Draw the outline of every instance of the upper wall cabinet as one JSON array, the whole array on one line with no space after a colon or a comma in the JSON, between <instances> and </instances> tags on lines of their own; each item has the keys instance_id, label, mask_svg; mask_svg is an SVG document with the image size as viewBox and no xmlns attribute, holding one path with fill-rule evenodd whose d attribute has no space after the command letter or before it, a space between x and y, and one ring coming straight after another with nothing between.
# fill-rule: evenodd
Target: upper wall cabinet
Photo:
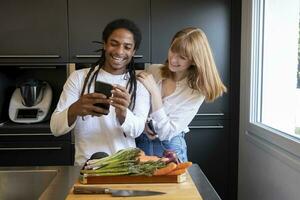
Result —
<instances>
[{"instance_id":1,"label":"upper wall cabinet","mask_svg":"<svg viewBox=\"0 0 300 200\"><path fill-rule=\"evenodd\" d=\"M1 1L0 12L0 64L9 63L49 63L68 62L68 40L67 33L68 35L67 16L67 0L28 0L24 1L22 0L13 0L11 1Z\"/></svg>"},{"instance_id":2,"label":"upper wall cabinet","mask_svg":"<svg viewBox=\"0 0 300 200\"><path fill-rule=\"evenodd\" d=\"M207 0L191 0L187 1L177 0L151 0L151 49L152 63L163 63L166 59L169 46L173 35L182 28L192 26L200 28L205 32L209 40L220 75L226 86L229 87L230 79L230 2L227 0L215 0L211 1ZM213 103L205 103L200 108L199 113L203 113L220 115L224 115L226 116L229 111L229 97L227 93L224 97L220 98Z\"/></svg>"},{"instance_id":3,"label":"upper wall cabinet","mask_svg":"<svg viewBox=\"0 0 300 200\"><path fill-rule=\"evenodd\" d=\"M73 0L69 2L69 27L70 49L70 61L77 63L88 63L95 62L99 56L99 53L94 51L100 48L100 45L92 42L95 41L102 41L102 32L107 24L113 20L120 18L125 18L133 20L140 28L142 32L142 42L139 49L136 53L135 58L135 62L150 62L150 10L149 6L150 4L149 0L121 0L123 1L115 0L89 0L88 2L84 0Z\"/></svg>"}]
</instances>

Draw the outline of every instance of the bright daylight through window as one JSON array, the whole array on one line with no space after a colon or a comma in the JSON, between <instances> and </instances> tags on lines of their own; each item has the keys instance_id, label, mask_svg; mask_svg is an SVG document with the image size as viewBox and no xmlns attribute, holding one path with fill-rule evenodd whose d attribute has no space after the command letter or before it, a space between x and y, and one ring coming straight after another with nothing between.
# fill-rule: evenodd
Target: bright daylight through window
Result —
<instances>
[{"instance_id":1,"label":"bright daylight through window","mask_svg":"<svg viewBox=\"0 0 300 200\"><path fill-rule=\"evenodd\" d=\"M294 0L284 1L280 0L265 0L262 6L263 10L262 27L260 42L261 40L261 50L260 73L260 78L258 86L258 104L257 121L267 126L275 129L292 136L300 138L300 40L299 36L300 32L300 0Z\"/></svg>"}]
</instances>

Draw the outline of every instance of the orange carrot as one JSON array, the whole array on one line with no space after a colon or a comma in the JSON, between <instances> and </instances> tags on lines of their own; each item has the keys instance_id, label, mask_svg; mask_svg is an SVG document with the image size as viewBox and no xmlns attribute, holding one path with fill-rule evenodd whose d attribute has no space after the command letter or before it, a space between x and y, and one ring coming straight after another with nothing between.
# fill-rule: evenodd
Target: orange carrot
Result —
<instances>
[{"instance_id":1,"label":"orange carrot","mask_svg":"<svg viewBox=\"0 0 300 200\"><path fill-rule=\"evenodd\" d=\"M186 169L190 167L192 164L192 162L184 162L182 163L178 163L177 166L176 170L182 169Z\"/></svg>"},{"instance_id":2,"label":"orange carrot","mask_svg":"<svg viewBox=\"0 0 300 200\"><path fill-rule=\"evenodd\" d=\"M178 165L172 162L171 162L167 164L166 167L161 168L156 170L154 173L155 176L161 175L165 175L169 173L175 169L176 169L177 166Z\"/></svg>"},{"instance_id":3,"label":"orange carrot","mask_svg":"<svg viewBox=\"0 0 300 200\"><path fill-rule=\"evenodd\" d=\"M186 172L186 169L176 169L167 174L168 175L180 175Z\"/></svg>"}]
</instances>

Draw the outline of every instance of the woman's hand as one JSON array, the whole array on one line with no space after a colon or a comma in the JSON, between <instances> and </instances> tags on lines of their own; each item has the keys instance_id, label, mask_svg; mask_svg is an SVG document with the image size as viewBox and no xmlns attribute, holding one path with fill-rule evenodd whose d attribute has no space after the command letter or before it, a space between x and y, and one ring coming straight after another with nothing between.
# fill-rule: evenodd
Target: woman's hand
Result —
<instances>
[{"instance_id":1,"label":"woman's hand","mask_svg":"<svg viewBox=\"0 0 300 200\"><path fill-rule=\"evenodd\" d=\"M114 85L112 92L112 97L110 97L110 104L115 107L115 109L116 115L121 125L124 121L127 113L127 108L129 107L131 99L131 97L129 93L125 87L118 85Z\"/></svg>"},{"instance_id":2,"label":"woman's hand","mask_svg":"<svg viewBox=\"0 0 300 200\"><path fill-rule=\"evenodd\" d=\"M151 96L151 106L152 112L154 112L162 107L162 99L160 90L153 76L151 76L153 75L143 71L137 75L137 79L144 85L149 92Z\"/></svg>"},{"instance_id":3,"label":"woman's hand","mask_svg":"<svg viewBox=\"0 0 300 200\"><path fill-rule=\"evenodd\" d=\"M144 85L151 95L153 95L153 93L159 93L160 91L154 78L151 73L150 75L149 73L142 71L144 72L142 72L137 75L137 79Z\"/></svg>"},{"instance_id":4,"label":"woman's hand","mask_svg":"<svg viewBox=\"0 0 300 200\"><path fill-rule=\"evenodd\" d=\"M88 115L97 116L107 115L110 111L105 109L97 106L94 104L100 103L109 104L109 99L107 99L105 95L98 93L91 93L89 94L85 94L79 98L76 102L71 105L68 111L68 121L69 125L73 124L78 116L84 116Z\"/></svg>"}]
</instances>

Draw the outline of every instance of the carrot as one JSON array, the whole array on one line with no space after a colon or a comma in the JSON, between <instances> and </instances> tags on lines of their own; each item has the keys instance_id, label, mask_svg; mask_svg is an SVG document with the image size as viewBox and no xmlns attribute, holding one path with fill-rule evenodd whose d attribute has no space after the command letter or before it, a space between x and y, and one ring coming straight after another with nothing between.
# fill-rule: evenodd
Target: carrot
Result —
<instances>
[{"instance_id":1,"label":"carrot","mask_svg":"<svg viewBox=\"0 0 300 200\"><path fill-rule=\"evenodd\" d=\"M190 167L192 164L192 162L184 162L182 163L178 163L177 166L176 170L182 169L186 169Z\"/></svg>"},{"instance_id":2,"label":"carrot","mask_svg":"<svg viewBox=\"0 0 300 200\"><path fill-rule=\"evenodd\" d=\"M177 166L178 165L172 162L169 163L165 166L167 167L165 167L155 170L154 175L156 176L161 175L165 175L169 173L175 169L176 169Z\"/></svg>"},{"instance_id":3,"label":"carrot","mask_svg":"<svg viewBox=\"0 0 300 200\"><path fill-rule=\"evenodd\" d=\"M167 174L168 175L180 175L186 172L186 169L177 169L176 167L176 169Z\"/></svg>"}]
</instances>

